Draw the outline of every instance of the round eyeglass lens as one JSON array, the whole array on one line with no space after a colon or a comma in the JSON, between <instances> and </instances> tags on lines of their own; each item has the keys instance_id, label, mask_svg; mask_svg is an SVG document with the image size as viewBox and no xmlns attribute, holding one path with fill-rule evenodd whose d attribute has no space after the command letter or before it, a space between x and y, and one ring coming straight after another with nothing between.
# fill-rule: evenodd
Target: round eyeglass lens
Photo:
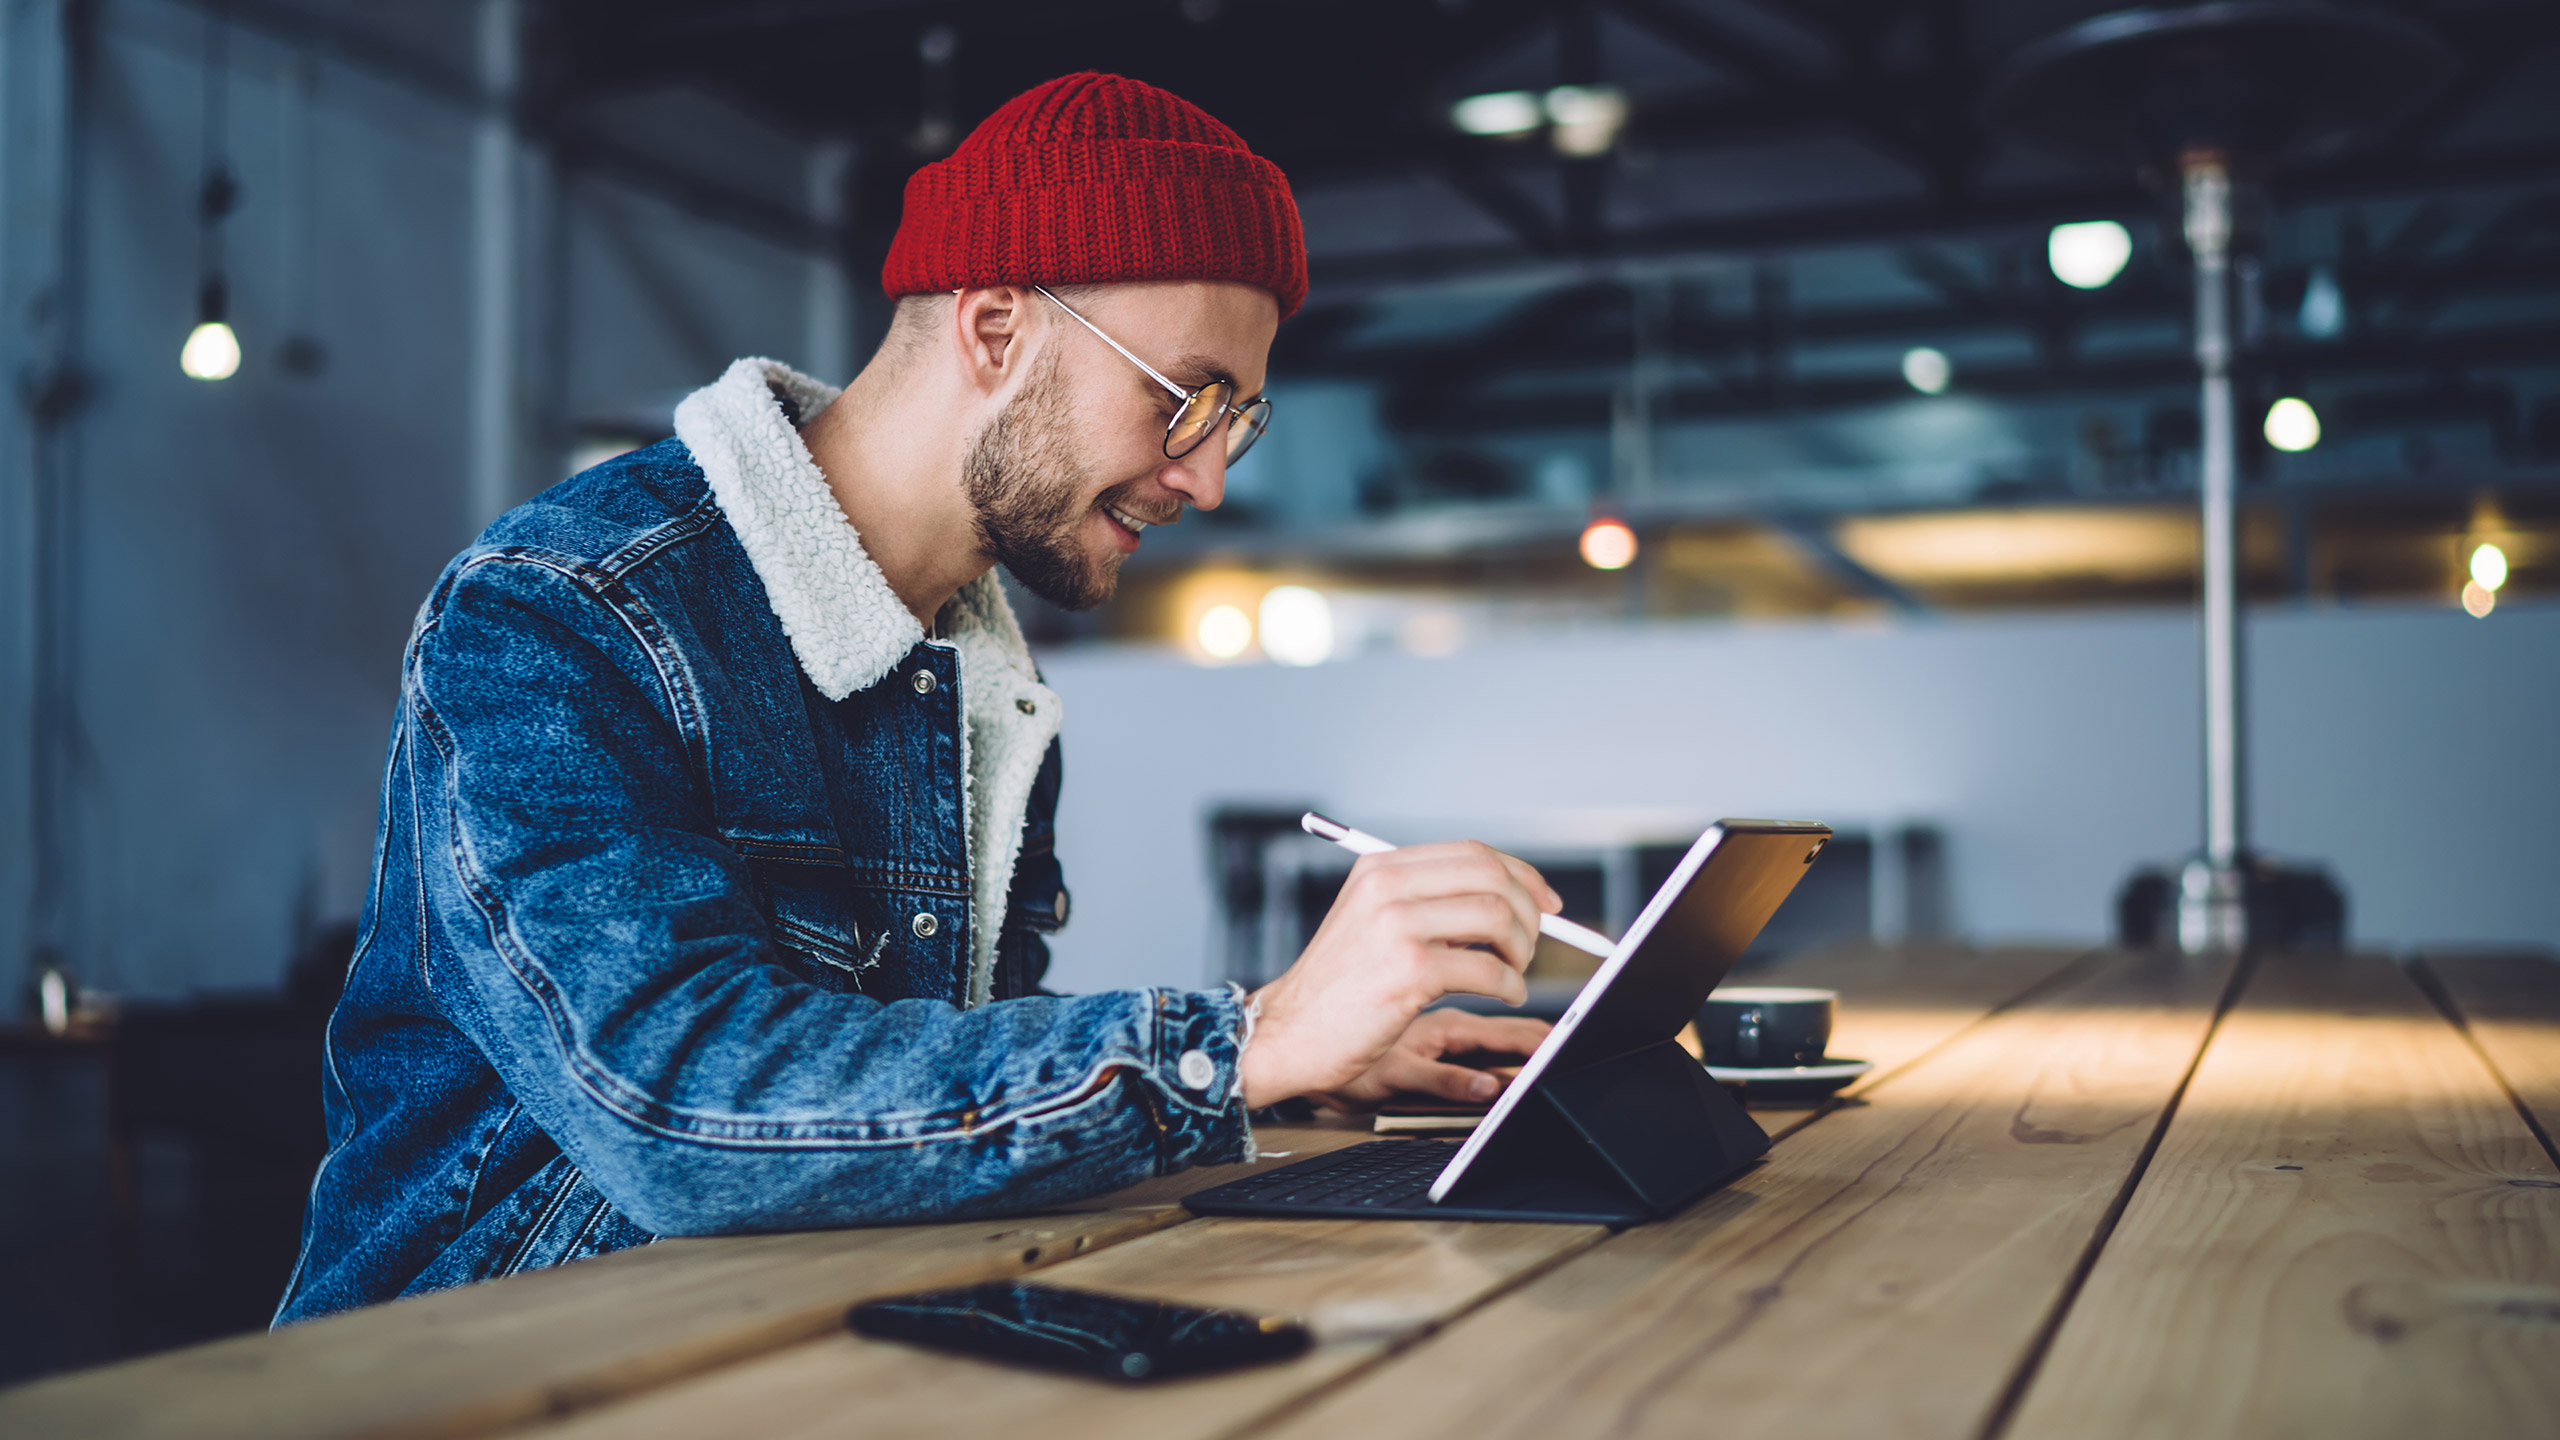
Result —
<instances>
[{"instance_id":1,"label":"round eyeglass lens","mask_svg":"<svg viewBox=\"0 0 2560 1440\"><path fill-rule=\"evenodd\" d=\"M1243 457L1267 430L1272 410L1272 401L1266 397L1243 407L1234 414L1226 438L1227 460L1230 465Z\"/></svg>"},{"instance_id":2,"label":"round eyeglass lens","mask_svg":"<svg viewBox=\"0 0 2560 1440\"><path fill-rule=\"evenodd\" d=\"M1180 459L1198 446L1224 415L1233 393L1233 387L1223 381L1210 383L1191 395L1168 427L1163 449L1168 458Z\"/></svg>"}]
</instances>

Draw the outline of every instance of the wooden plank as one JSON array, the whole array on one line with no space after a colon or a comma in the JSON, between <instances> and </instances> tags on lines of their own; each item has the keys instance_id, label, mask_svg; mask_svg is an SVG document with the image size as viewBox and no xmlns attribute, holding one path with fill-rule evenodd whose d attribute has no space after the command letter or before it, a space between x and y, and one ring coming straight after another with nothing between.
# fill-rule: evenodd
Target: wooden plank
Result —
<instances>
[{"instance_id":1,"label":"wooden plank","mask_svg":"<svg viewBox=\"0 0 2560 1440\"><path fill-rule=\"evenodd\" d=\"M81 1433L293 1436L327 1434L472 1435L576 1409L794 1344L832 1329L843 1306L862 1296L1027 1268L1181 1222L1180 1195L1236 1177L1245 1167L1222 1167L1156 1180L1037 1221L666 1243L585 1264L410 1301L269 1336L244 1337L0 1393L0 1424ZM1933 1046L2066 963L2066 954L2002 954L1969 961L1959 953L1871 951L1796 961L1788 979L1843 988L1850 997L1842 1029L1873 1057L1889 1064ZM1364 1120L1261 1130L1264 1168L1366 1138Z\"/></svg>"},{"instance_id":2,"label":"wooden plank","mask_svg":"<svg viewBox=\"0 0 2560 1440\"><path fill-rule=\"evenodd\" d=\"M1124 1202L1029 1218L976 1223L670 1241L569 1266L425 1296L263 1335L243 1336L0 1391L0 1433L215 1437L382 1435L447 1437L479 1434L578 1408L828 1333L851 1302L874 1295L1017 1273L1075 1257L1188 1220L1174 1203L1184 1186L1217 1183L1254 1167L1218 1167L1135 1187ZM1346 1125L1266 1128L1265 1148L1303 1153L1367 1137Z\"/></svg>"},{"instance_id":3,"label":"wooden plank","mask_svg":"<svg viewBox=\"0 0 2560 1440\"><path fill-rule=\"evenodd\" d=\"M701 1435L808 1436L859 1433L868 1440L1014 1434L1060 1440L1221 1435L1375 1360L1393 1346L1602 1236L1596 1227L1391 1221L1358 1222L1220 1219L1195 1222L1042 1273L1043 1282L1306 1317L1319 1333L1319 1346L1294 1362L1133 1388L840 1334L529 1432L546 1440Z\"/></svg>"},{"instance_id":4,"label":"wooden plank","mask_svg":"<svg viewBox=\"0 0 2560 1440\"><path fill-rule=\"evenodd\" d=\"M1779 1146L1766 1165L1676 1220L1616 1236L1278 1423L1267 1433L1287 1437L1697 1436L1972 1436L1995 1407L2021 1354L2044 1324L2116 1202L2204 1039L2230 962L2109 955L1977 1025Z\"/></svg>"},{"instance_id":5,"label":"wooden plank","mask_svg":"<svg viewBox=\"0 0 2560 1440\"><path fill-rule=\"evenodd\" d=\"M2070 1436L2550 1436L2560 1415L2560 1173L2475 1052L2392 963L2372 957L2268 956L2202 1062L2160 1150L2031 1383L2007 1440Z\"/></svg>"},{"instance_id":6,"label":"wooden plank","mask_svg":"<svg viewBox=\"0 0 2560 1440\"><path fill-rule=\"evenodd\" d=\"M1853 1096L1958 1035L1997 1008L2019 1000L2091 952L2071 949L1976 950L1954 945L1856 946L1792 958L1767 973L1736 982L1800 985L1834 989L1842 994L1830 1053L1873 1062L1876 1070L1843 1092Z\"/></svg>"},{"instance_id":7,"label":"wooden plank","mask_svg":"<svg viewBox=\"0 0 2560 1440\"><path fill-rule=\"evenodd\" d=\"M2547 954L2507 956L2427 956L2418 966L2450 1003L2501 1078L2538 1127L2546 1149L2560 1139L2560 961Z\"/></svg>"},{"instance_id":8,"label":"wooden plank","mask_svg":"<svg viewBox=\"0 0 2560 1440\"><path fill-rule=\"evenodd\" d=\"M559 1429L561 1434L692 1433L719 1425L741 1434L828 1429L858 1409L865 1433L993 1433L1030 1425L1043 1435L1220 1434L1374 1362L1387 1348L1599 1238L1596 1231L1546 1227L1222 1220L1191 1225L1043 1273L1046 1280L1184 1301L1307 1313L1327 1339L1317 1353L1286 1367L1136 1391L1017 1371L840 1336L633 1400ZM1864 949L1791 962L1788 981L1839 987L1847 997L1841 1030L1885 1071L1949 1041L1994 1008L2048 981L2074 961L2072 951L2010 952L1982 958L1966 952ZM1355 1133L1319 1130L1286 1135L1294 1158L1361 1138ZM1184 1179L1181 1189L1227 1177Z\"/></svg>"},{"instance_id":9,"label":"wooden plank","mask_svg":"<svg viewBox=\"0 0 2560 1440\"><path fill-rule=\"evenodd\" d=\"M849 1301L864 1295L1012 1273L1161 1228L1182 1216L1161 1208L956 1225L667 1242L582 1263L420 1297L266 1334L243 1336L0 1391L0 1433L151 1437L448 1436L479 1434L804 1339L831 1326Z\"/></svg>"}]
</instances>

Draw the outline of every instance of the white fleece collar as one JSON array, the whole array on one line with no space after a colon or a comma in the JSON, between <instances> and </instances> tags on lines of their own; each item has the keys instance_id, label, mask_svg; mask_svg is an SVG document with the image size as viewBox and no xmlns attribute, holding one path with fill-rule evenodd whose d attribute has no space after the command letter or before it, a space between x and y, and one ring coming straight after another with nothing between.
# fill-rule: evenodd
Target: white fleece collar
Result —
<instances>
[{"instance_id":1,"label":"white fleece collar","mask_svg":"<svg viewBox=\"0 0 2560 1440\"><path fill-rule=\"evenodd\" d=\"M675 433L692 453L766 589L770 603L811 683L832 701L875 684L924 637L922 629L867 553L779 400L788 398L805 421L836 400L839 391L768 360L749 358L734 362L719 380L690 394L675 410Z\"/></svg>"},{"instance_id":2,"label":"white fleece collar","mask_svg":"<svg viewBox=\"0 0 2560 1440\"><path fill-rule=\"evenodd\" d=\"M719 380L690 394L675 410L676 437L689 449L754 568L801 667L821 694L836 702L880 682L925 636L865 549L782 404L787 399L806 423L841 393L769 359L738 359ZM961 589L946 612L948 640L960 659L964 803L972 874L972 965L968 1003L981 1003L990 993L994 953L1020 844L1031 784L1063 717L1059 698L1043 684L993 570Z\"/></svg>"}]
</instances>

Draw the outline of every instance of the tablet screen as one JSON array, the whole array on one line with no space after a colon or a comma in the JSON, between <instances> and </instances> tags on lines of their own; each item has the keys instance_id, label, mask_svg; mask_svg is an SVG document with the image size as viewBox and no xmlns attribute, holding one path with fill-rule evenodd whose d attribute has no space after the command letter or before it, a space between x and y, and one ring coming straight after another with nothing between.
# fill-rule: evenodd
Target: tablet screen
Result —
<instances>
[{"instance_id":1,"label":"tablet screen","mask_svg":"<svg viewBox=\"0 0 2560 1440\"><path fill-rule=\"evenodd\" d=\"M1687 851L1565 1013L1428 1192L1434 1202L1445 1200L1545 1073L1569 1071L1675 1037L1743 953L1831 836L1828 827L1807 822L1725 820L1709 828Z\"/></svg>"}]
</instances>

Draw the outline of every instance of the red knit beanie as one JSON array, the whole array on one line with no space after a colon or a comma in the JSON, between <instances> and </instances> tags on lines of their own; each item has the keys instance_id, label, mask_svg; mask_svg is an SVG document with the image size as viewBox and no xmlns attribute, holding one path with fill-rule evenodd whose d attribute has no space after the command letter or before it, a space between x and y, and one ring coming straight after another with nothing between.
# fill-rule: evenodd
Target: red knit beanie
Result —
<instances>
[{"instance_id":1,"label":"red knit beanie","mask_svg":"<svg viewBox=\"0 0 2560 1440\"><path fill-rule=\"evenodd\" d=\"M1011 100L975 128L949 157L923 167L907 181L903 218L884 265L883 288L892 297L998 284L1077 284L1153 280L1229 280L1260 286L1277 296L1284 320L1303 303L1308 282L1300 220L1284 174L1225 125L1166 90L1123 77L1086 71L1047 82Z\"/></svg>"}]
</instances>

